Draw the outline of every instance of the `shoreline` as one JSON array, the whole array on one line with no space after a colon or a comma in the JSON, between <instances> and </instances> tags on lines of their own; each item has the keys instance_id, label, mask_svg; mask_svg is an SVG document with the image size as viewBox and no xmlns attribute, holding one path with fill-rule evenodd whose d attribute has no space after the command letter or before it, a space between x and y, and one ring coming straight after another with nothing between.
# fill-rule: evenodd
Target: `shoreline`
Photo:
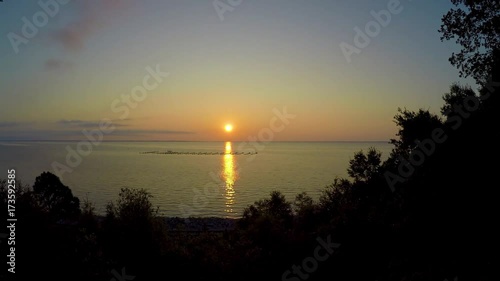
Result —
<instances>
[{"instance_id":1,"label":"shoreline","mask_svg":"<svg viewBox=\"0 0 500 281\"><path fill-rule=\"evenodd\" d=\"M166 224L169 232L201 232L205 231L214 232L220 232L232 230L235 228L236 224L239 219L228 218L214 217L191 217L187 218L177 217L161 217Z\"/></svg>"},{"instance_id":2,"label":"shoreline","mask_svg":"<svg viewBox=\"0 0 500 281\"><path fill-rule=\"evenodd\" d=\"M168 232L222 232L227 231L234 230L239 219L232 218L214 217L190 217L188 218L178 217L158 216L157 218L161 219L165 223ZM57 223L62 224L70 225L74 222L64 220ZM105 218L105 216L97 215L97 221L102 222Z\"/></svg>"}]
</instances>

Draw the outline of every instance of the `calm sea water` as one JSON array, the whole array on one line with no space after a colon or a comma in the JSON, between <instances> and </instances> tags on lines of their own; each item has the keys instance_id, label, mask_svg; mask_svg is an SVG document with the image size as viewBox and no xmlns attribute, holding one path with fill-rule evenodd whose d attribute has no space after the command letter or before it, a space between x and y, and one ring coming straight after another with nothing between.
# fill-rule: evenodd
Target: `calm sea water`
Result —
<instances>
[{"instance_id":1,"label":"calm sea water","mask_svg":"<svg viewBox=\"0 0 500 281\"><path fill-rule=\"evenodd\" d=\"M152 201L159 209L162 215L186 217L191 215L198 216L239 217L246 206L260 199L267 198L272 190L279 190L291 201L296 194L305 191L316 200L325 186L331 184L336 177L347 177L346 167L356 151L374 146L383 153L382 157L386 160L392 146L385 142L275 142L267 144L257 150L257 155L231 155L237 152L250 152L255 150L248 146L242 147L236 142L106 142L95 146L89 156L81 156L81 163L67 173L62 174L62 181L81 199L86 197L93 202L100 213L104 212L106 203L117 198L121 188L146 188L153 196ZM15 168L18 179L31 186L36 177L45 170L57 174L51 166L55 161L67 166L67 148L76 149L77 142L0 142L0 178L7 178L7 169ZM224 154L206 155L140 154L147 151L167 151L201 153L219 152Z\"/></svg>"}]
</instances>

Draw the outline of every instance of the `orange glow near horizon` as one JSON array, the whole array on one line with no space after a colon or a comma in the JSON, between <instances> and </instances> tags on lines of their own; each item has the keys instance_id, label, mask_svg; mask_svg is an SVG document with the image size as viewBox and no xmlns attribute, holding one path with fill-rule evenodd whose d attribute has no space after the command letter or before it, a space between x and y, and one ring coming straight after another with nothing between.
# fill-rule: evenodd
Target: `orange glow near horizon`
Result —
<instances>
[{"instance_id":1,"label":"orange glow near horizon","mask_svg":"<svg viewBox=\"0 0 500 281\"><path fill-rule=\"evenodd\" d=\"M230 124L226 124L224 128L226 132L231 132L233 130L233 126Z\"/></svg>"}]
</instances>

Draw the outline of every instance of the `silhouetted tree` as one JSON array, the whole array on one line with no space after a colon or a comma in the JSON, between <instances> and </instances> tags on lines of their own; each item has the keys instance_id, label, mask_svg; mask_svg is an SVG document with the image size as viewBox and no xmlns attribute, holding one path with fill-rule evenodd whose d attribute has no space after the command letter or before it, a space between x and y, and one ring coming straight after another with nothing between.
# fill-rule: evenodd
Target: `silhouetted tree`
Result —
<instances>
[{"instance_id":1,"label":"silhouetted tree","mask_svg":"<svg viewBox=\"0 0 500 281\"><path fill-rule=\"evenodd\" d=\"M312 198L306 192L302 192L302 193L296 195L294 203L293 202L294 210L295 214L299 214L305 212L310 209L314 206L314 202Z\"/></svg>"},{"instance_id":2,"label":"silhouetted tree","mask_svg":"<svg viewBox=\"0 0 500 281\"><path fill-rule=\"evenodd\" d=\"M396 135L399 139L391 139L390 142L395 146L389 158L389 162L396 161L399 155L406 157L417 145L416 141L419 141L430 137L434 129L444 126L441 120L438 116L431 113L427 110L419 109L419 112L411 111L404 109L398 108L398 114L395 115L394 120L399 129Z\"/></svg>"},{"instance_id":3,"label":"silhouetted tree","mask_svg":"<svg viewBox=\"0 0 500 281\"><path fill-rule=\"evenodd\" d=\"M294 213L295 217L298 230L309 231L313 230L316 225L318 218L317 213L318 209L312 197L305 192L297 194L293 203Z\"/></svg>"},{"instance_id":4,"label":"silhouetted tree","mask_svg":"<svg viewBox=\"0 0 500 281\"><path fill-rule=\"evenodd\" d=\"M442 34L441 40L450 40L455 39L456 43L461 44L462 50L458 53L453 53L449 60L456 67L460 70L461 77L466 77L471 76L478 82L483 84L491 74L495 60L499 57L500 45L500 2L493 0L450 0L458 8L450 10L442 19L442 24L439 30Z\"/></svg>"},{"instance_id":5,"label":"silhouetted tree","mask_svg":"<svg viewBox=\"0 0 500 281\"><path fill-rule=\"evenodd\" d=\"M454 105L455 106L464 104L464 100L469 97L477 97L476 93L475 93L470 86L463 86L458 83L453 83L450 87L449 93L444 94L443 99L445 103L441 108L442 115L447 116L453 114Z\"/></svg>"},{"instance_id":6,"label":"silhouetted tree","mask_svg":"<svg viewBox=\"0 0 500 281\"><path fill-rule=\"evenodd\" d=\"M50 214L54 219L61 219L76 218L80 213L80 201L77 197L73 196L72 192L68 187L63 184L57 176L49 172L44 172L39 176L37 177L33 186L33 191L42 209Z\"/></svg>"},{"instance_id":7,"label":"silhouetted tree","mask_svg":"<svg viewBox=\"0 0 500 281\"><path fill-rule=\"evenodd\" d=\"M319 199L319 207L323 213L330 217L339 213L343 206L349 205L348 198L348 194L352 188L352 184L349 180L342 178L335 178L333 184L329 185L323 190L321 195Z\"/></svg>"},{"instance_id":8,"label":"silhouetted tree","mask_svg":"<svg viewBox=\"0 0 500 281\"><path fill-rule=\"evenodd\" d=\"M260 200L251 205L243 211L243 220L250 220L255 219L259 217L267 217L275 219L280 221L284 223L286 222L290 222L293 215L292 204L286 200L284 195L278 191L273 191L269 199Z\"/></svg>"},{"instance_id":9,"label":"silhouetted tree","mask_svg":"<svg viewBox=\"0 0 500 281\"><path fill-rule=\"evenodd\" d=\"M141 221L148 220L157 216L158 212L158 208L154 208L150 200L152 196L149 192L144 189L136 189L122 188L119 194L119 197L116 203L110 202L107 206L107 216L118 218L131 222Z\"/></svg>"},{"instance_id":10,"label":"silhouetted tree","mask_svg":"<svg viewBox=\"0 0 500 281\"><path fill-rule=\"evenodd\" d=\"M362 150L354 154L354 159L349 160L349 166L347 170L349 176L353 178L357 182L366 182L378 175L380 167L381 161L381 153L374 148L370 147L366 156Z\"/></svg>"},{"instance_id":11,"label":"silhouetted tree","mask_svg":"<svg viewBox=\"0 0 500 281\"><path fill-rule=\"evenodd\" d=\"M115 260L124 265L128 265L131 270L136 270L146 274L148 266L164 252L166 247L166 226L164 220L158 214L158 208L154 208L151 201L152 195L144 189L138 189L122 188L117 201L108 203L106 210L106 216L102 231L102 241L103 247L106 253Z\"/></svg>"}]
</instances>

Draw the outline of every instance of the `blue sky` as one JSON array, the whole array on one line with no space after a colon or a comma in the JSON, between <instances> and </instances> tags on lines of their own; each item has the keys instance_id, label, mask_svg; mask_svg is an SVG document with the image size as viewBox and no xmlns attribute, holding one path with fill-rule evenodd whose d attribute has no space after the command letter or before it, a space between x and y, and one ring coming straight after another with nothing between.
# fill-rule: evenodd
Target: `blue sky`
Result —
<instances>
[{"instance_id":1,"label":"blue sky","mask_svg":"<svg viewBox=\"0 0 500 281\"><path fill-rule=\"evenodd\" d=\"M425 108L437 113L442 103L442 96L453 82L472 83L458 78L458 71L448 63L448 57L459 48L451 42L441 42L438 31L442 16L452 7L450 1L400 1L401 13L392 15L391 19L359 54L354 54L348 63L340 47L341 42L353 44L355 26L363 30L366 24L374 19L370 12L384 10L391 1L246 0L224 12L222 21L212 0L182 0L170 1L150 0L70 1L66 4L58 4L58 9L27 43L19 45L17 54L11 42L12 34L23 36L23 17L33 23L33 16L43 10L37 1L8 0L0 4L0 71L0 90L2 109L0 113L0 139L82 139L82 129L98 129L100 120L111 119L117 130L106 136L106 140L223 140L229 136L222 129L225 123L233 124L232 140L245 140L268 126L274 109L285 107L296 116L284 130L275 136L275 140L388 140L397 132L392 119L399 106L411 109ZM131 93L132 88L142 85L149 68L158 68L170 74L148 91L146 97L122 114L113 109L113 102ZM219 0L228 6L227 0Z\"/></svg>"}]
</instances>

